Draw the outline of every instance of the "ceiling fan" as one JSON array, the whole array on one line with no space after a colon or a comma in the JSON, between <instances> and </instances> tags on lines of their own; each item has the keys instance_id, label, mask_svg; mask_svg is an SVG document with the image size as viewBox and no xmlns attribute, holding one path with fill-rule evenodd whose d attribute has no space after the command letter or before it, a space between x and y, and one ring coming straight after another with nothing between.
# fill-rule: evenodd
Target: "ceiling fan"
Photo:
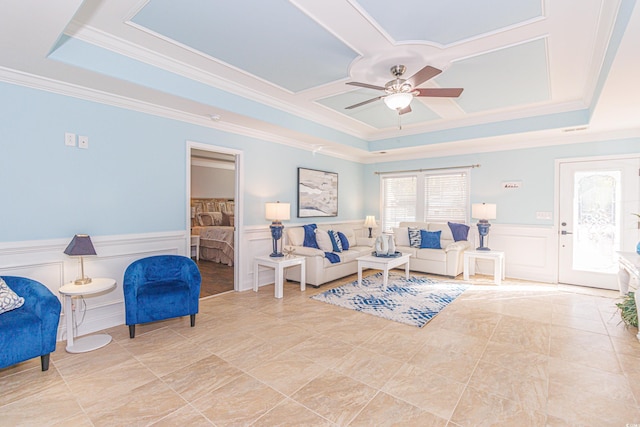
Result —
<instances>
[{"instance_id":1,"label":"ceiling fan","mask_svg":"<svg viewBox=\"0 0 640 427\"><path fill-rule=\"evenodd\" d=\"M384 91L387 95L382 95L347 107L344 109L351 109L359 107L381 99L390 109L398 111L400 115L412 112L410 104L414 96L421 97L459 97L464 88L418 88L416 87L441 73L442 70L427 65L407 80L401 78L407 68L403 65L395 65L390 68L390 72L396 78L386 83L384 87L358 82L348 82L345 84L366 88Z\"/></svg>"}]
</instances>

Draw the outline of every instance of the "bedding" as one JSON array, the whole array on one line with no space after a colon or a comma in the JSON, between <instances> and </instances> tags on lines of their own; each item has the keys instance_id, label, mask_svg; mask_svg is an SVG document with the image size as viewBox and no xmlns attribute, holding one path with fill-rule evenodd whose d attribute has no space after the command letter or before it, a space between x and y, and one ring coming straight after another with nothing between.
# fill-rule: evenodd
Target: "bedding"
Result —
<instances>
[{"instance_id":1,"label":"bedding","mask_svg":"<svg viewBox=\"0 0 640 427\"><path fill-rule=\"evenodd\" d=\"M217 226L194 226L191 230L192 235L200 235L200 259L221 263L233 266L234 260L234 226Z\"/></svg>"}]
</instances>

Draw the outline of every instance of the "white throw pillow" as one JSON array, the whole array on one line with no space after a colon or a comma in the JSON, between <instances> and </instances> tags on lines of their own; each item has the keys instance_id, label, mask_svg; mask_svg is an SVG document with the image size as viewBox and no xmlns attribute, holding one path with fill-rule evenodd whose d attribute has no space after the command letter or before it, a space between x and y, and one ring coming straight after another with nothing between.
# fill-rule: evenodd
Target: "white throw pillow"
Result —
<instances>
[{"instance_id":1,"label":"white throw pillow","mask_svg":"<svg viewBox=\"0 0 640 427\"><path fill-rule=\"evenodd\" d=\"M333 252L333 246L330 239L328 232L326 230L316 229L316 240L319 247L322 251L327 252Z\"/></svg>"},{"instance_id":2,"label":"white throw pillow","mask_svg":"<svg viewBox=\"0 0 640 427\"><path fill-rule=\"evenodd\" d=\"M24 304L24 298L19 296L12 290L9 287L4 280L0 277L0 314L7 312L20 307Z\"/></svg>"},{"instance_id":3,"label":"white throw pillow","mask_svg":"<svg viewBox=\"0 0 640 427\"><path fill-rule=\"evenodd\" d=\"M408 227L396 227L398 228L393 228L393 232L395 239L395 244L398 246L410 246L410 244L408 232Z\"/></svg>"}]
</instances>

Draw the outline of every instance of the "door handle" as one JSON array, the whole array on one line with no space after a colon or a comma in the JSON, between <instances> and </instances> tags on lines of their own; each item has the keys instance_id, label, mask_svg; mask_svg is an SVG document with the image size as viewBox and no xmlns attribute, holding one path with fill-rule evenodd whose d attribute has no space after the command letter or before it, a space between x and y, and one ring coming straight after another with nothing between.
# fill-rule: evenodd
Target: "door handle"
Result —
<instances>
[{"instance_id":1,"label":"door handle","mask_svg":"<svg viewBox=\"0 0 640 427\"><path fill-rule=\"evenodd\" d=\"M565 230L562 230L561 233L562 235L573 234L572 232L569 232Z\"/></svg>"}]
</instances>

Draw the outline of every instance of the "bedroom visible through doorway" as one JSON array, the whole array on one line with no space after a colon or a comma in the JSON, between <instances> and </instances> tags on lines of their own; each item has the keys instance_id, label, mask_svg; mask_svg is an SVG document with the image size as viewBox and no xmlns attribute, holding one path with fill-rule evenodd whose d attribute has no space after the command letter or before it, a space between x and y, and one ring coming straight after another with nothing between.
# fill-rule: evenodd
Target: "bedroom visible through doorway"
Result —
<instances>
[{"instance_id":1,"label":"bedroom visible through doorway","mask_svg":"<svg viewBox=\"0 0 640 427\"><path fill-rule=\"evenodd\" d=\"M203 298L235 290L235 256L236 172L236 155L228 153L191 148L190 153L190 197L189 204L191 237L198 236L199 242L197 248L192 246L191 255L198 266L202 277L202 281L200 297Z\"/></svg>"}]
</instances>

